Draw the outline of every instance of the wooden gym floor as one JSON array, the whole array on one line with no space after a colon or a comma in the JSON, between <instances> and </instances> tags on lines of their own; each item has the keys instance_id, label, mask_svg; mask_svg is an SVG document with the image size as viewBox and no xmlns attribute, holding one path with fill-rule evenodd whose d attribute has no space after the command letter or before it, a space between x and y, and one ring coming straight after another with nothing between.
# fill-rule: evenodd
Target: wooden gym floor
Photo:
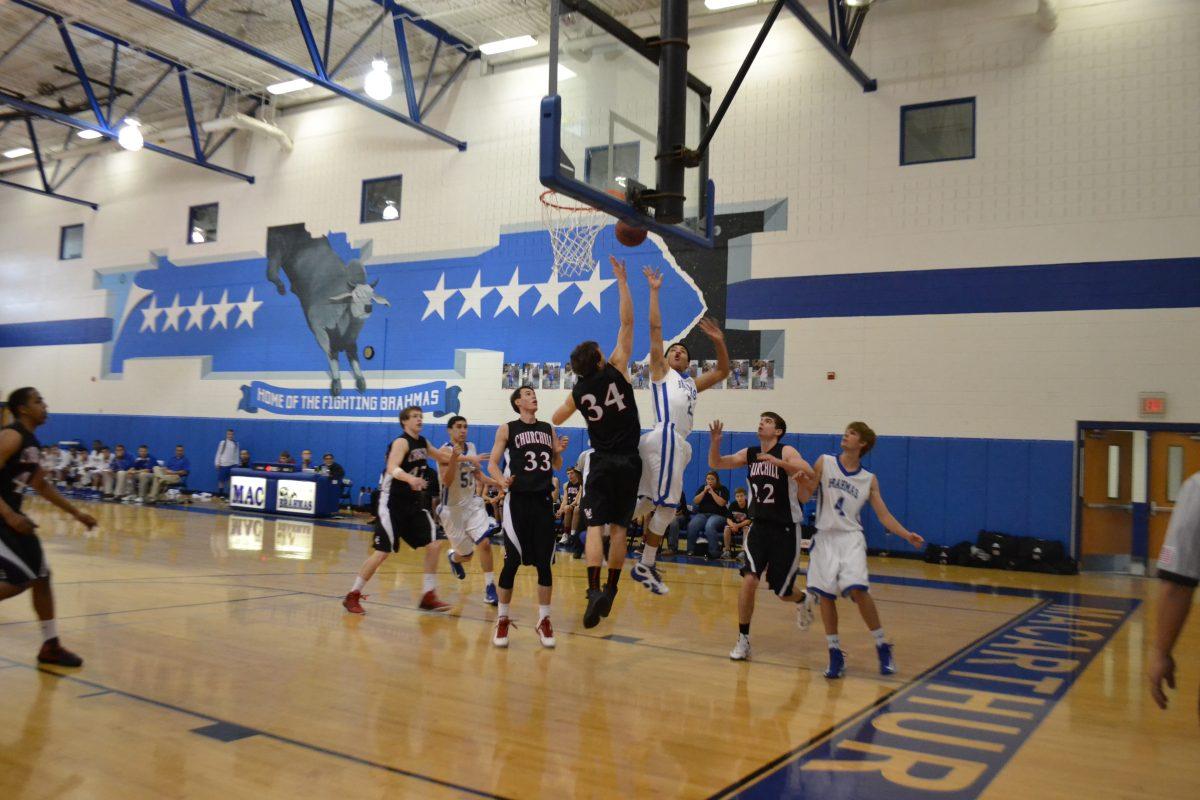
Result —
<instances>
[{"instance_id":1,"label":"wooden gym floor","mask_svg":"<svg viewBox=\"0 0 1200 800\"><path fill-rule=\"evenodd\" d=\"M1200 619L1194 616L1176 652L1182 685L1169 712L1159 712L1147 695L1143 673L1153 632L1156 581L1118 576L1063 577L931 566L907 560L872 559L874 595L897 653L898 675L879 676L869 636L851 603L839 602L849 674L835 683L821 677L826 657L819 619L806 634L796 630L792 610L761 592L752 635L754 661L734 664L727 657L736 637L737 573L732 569L677 563L663 565L671 594L655 598L624 576L612 616L593 630L582 629L584 563L560 556L555 569L555 651L537 644L532 568L518 574L510 649L492 648L494 610L484 604L477 564L461 584L439 567L440 595L455 606L449 617L415 610L421 563L411 550L389 560L368 587L367 616L348 616L338 604L371 543L366 531L212 512L88 504L102 525L90 535L42 500L28 500L54 572L60 635L87 662L81 670L36 669L39 630L26 595L0 603L0 798L281 797L856 797L1108 797L1193 796L1200 781L1197 683L1200 679ZM929 714L981 695L967 677L998 661L999 633L1065 613L1083 607L1081 629L1095 631L1056 696L997 703L981 718L951 710L940 722ZM903 752L927 754L926 763L882 771L871 766ZM986 688L1001 693L1036 681L997 677ZM906 702L923 714L897 713Z\"/></svg>"}]
</instances>

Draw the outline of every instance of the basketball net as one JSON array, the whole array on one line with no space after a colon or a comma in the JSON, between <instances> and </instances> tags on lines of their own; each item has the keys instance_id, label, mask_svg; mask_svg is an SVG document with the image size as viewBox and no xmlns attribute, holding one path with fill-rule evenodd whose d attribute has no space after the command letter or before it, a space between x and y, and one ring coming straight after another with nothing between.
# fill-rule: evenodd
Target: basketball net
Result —
<instances>
[{"instance_id":1,"label":"basketball net","mask_svg":"<svg viewBox=\"0 0 1200 800\"><path fill-rule=\"evenodd\" d=\"M592 253L594 243L599 231L611 221L606 213L566 196L560 195L553 190L546 190L540 196L543 222L550 235L553 257L553 268L556 274L566 277L578 277L590 271L597 265Z\"/></svg>"}]
</instances>

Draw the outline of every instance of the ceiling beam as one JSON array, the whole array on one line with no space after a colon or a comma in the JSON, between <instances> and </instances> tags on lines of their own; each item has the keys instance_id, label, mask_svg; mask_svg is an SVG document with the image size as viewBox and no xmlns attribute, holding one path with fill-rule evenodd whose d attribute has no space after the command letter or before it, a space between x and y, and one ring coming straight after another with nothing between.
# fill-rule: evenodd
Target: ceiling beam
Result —
<instances>
[{"instance_id":1,"label":"ceiling beam","mask_svg":"<svg viewBox=\"0 0 1200 800\"><path fill-rule=\"evenodd\" d=\"M159 4L153 0L126 0L131 4L246 54L266 62L285 72L307 80L318 86L446 143L462 151L466 149L467 143L409 117L329 80L316 72L293 63L261 49L225 32L199 22L192 18L178 14L172 9ZM311 49L319 61L320 54ZM28 0L13 0L22 3Z\"/></svg>"}]
</instances>

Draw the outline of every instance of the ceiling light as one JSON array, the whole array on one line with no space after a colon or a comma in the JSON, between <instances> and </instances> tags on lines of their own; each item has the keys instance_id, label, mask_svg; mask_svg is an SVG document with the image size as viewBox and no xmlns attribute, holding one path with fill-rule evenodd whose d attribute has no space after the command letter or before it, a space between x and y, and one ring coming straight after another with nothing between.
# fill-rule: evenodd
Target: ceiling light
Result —
<instances>
[{"instance_id":1,"label":"ceiling light","mask_svg":"<svg viewBox=\"0 0 1200 800\"><path fill-rule=\"evenodd\" d=\"M76 134L79 139L91 140L101 138L105 135L98 131L90 129L84 129L78 131Z\"/></svg>"},{"instance_id":2,"label":"ceiling light","mask_svg":"<svg viewBox=\"0 0 1200 800\"><path fill-rule=\"evenodd\" d=\"M479 49L486 55L493 55L531 47L536 45L537 41L533 36L526 35L511 38L482 44Z\"/></svg>"},{"instance_id":3,"label":"ceiling light","mask_svg":"<svg viewBox=\"0 0 1200 800\"><path fill-rule=\"evenodd\" d=\"M204 231L199 227L193 227L191 232L190 237L192 243L206 243L206 237Z\"/></svg>"},{"instance_id":4,"label":"ceiling light","mask_svg":"<svg viewBox=\"0 0 1200 800\"><path fill-rule=\"evenodd\" d=\"M558 81L566 81L571 79L577 77L577 73L560 63L557 67L557 77Z\"/></svg>"},{"instance_id":5,"label":"ceiling light","mask_svg":"<svg viewBox=\"0 0 1200 800\"><path fill-rule=\"evenodd\" d=\"M138 151L143 148L144 138L140 128L140 123L136 120L127 117L124 124L120 130L118 136L118 142L121 147L132 152Z\"/></svg>"},{"instance_id":6,"label":"ceiling light","mask_svg":"<svg viewBox=\"0 0 1200 800\"><path fill-rule=\"evenodd\" d=\"M842 0L847 7L858 8L864 8L872 4L873 0Z\"/></svg>"},{"instance_id":7,"label":"ceiling light","mask_svg":"<svg viewBox=\"0 0 1200 800\"><path fill-rule=\"evenodd\" d=\"M3 154L6 158L13 159L31 154L35 151L26 147L18 147L4 152Z\"/></svg>"},{"instance_id":8,"label":"ceiling light","mask_svg":"<svg viewBox=\"0 0 1200 800\"><path fill-rule=\"evenodd\" d=\"M372 67L364 79L364 90L368 96L378 101L382 101L391 96L393 88L392 81L388 71L388 65L386 60L382 58L372 60Z\"/></svg>"},{"instance_id":9,"label":"ceiling light","mask_svg":"<svg viewBox=\"0 0 1200 800\"><path fill-rule=\"evenodd\" d=\"M268 92L274 95L281 95L309 88L313 86L311 82L303 78L298 78L273 84L266 87Z\"/></svg>"},{"instance_id":10,"label":"ceiling light","mask_svg":"<svg viewBox=\"0 0 1200 800\"><path fill-rule=\"evenodd\" d=\"M399 211L394 201L387 200L385 206L382 210L381 215L383 220L395 220L399 218Z\"/></svg>"},{"instance_id":11,"label":"ceiling light","mask_svg":"<svg viewBox=\"0 0 1200 800\"><path fill-rule=\"evenodd\" d=\"M752 4L757 2L757 0L705 0L705 6L710 10L722 10Z\"/></svg>"}]
</instances>

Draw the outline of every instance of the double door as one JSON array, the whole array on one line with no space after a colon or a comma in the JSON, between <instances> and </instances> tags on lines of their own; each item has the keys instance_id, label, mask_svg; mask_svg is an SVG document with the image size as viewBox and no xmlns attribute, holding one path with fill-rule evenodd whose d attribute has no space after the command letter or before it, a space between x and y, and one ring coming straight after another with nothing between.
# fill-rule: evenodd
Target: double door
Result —
<instances>
[{"instance_id":1,"label":"double door","mask_svg":"<svg viewBox=\"0 0 1200 800\"><path fill-rule=\"evenodd\" d=\"M1188 477L1200 470L1200 434L1193 432L1098 429L1083 431L1080 479L1080 556L1085 569L1112 569L1140 573L1153 568L1164 540L1179 488Z\"/></svg>"}]
</instances>

